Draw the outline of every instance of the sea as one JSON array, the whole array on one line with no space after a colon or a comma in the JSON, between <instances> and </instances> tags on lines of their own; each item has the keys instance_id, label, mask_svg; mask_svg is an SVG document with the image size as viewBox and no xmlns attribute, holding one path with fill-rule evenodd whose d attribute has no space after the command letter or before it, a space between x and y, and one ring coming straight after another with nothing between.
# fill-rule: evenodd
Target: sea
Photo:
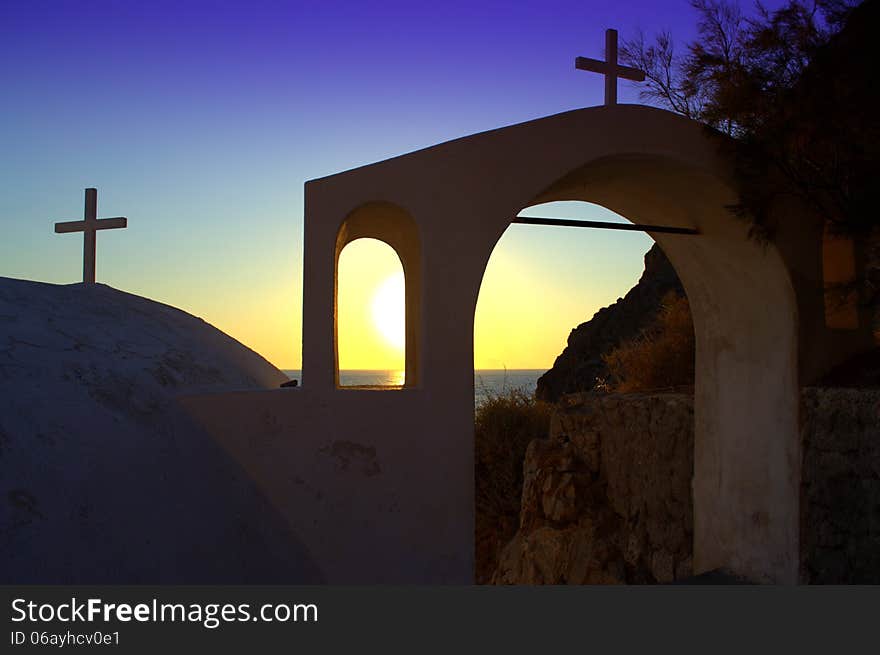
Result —
<instances>
[{"instance_id":1,"label":"sea","mask_svg":"<svg viewBox=\"0 0 880 655\"><path fill-rule=\"evenodd\" d=\"M545 373L547 369L479 369L474 371L475 406L478 406L494 395L503 395L513 390L519 390L530 395L534 393L538 378ZM383 370L341 370L340 375L340 386L400 386L403 382L403 371ZM301 370L283 370L292 379L301 380Z\"/></svg>"}]
</instances>

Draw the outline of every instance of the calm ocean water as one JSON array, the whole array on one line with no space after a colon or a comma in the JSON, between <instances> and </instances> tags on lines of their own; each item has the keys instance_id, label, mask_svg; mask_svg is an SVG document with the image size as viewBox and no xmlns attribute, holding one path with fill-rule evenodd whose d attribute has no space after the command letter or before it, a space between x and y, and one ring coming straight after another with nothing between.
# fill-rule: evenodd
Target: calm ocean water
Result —
<instances>
[{"instance_id":1,"label":"calm ocean water","mask_svg":"<svg viewBox=\"0 0 880 655\"><path fill-rule=\"evenodd\" d=\"M475 387L475 405L481 404L488 396L502 394L514 389L519 389L530 395L534 392L538 378L547 370L543 369L511 369L505 370L481 369L474 371ZM396 386L402 384L402 371L380 371L342 370L340 374L340 381L342 386ZM301 379L301 370L283 370L292 379Z\"/></svg>"}]
</instances>

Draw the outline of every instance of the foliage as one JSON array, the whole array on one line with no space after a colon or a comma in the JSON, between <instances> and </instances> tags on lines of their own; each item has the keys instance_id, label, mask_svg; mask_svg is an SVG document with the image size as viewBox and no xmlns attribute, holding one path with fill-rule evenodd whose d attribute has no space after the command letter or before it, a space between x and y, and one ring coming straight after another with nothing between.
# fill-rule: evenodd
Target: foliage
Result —
<instances>
[{"instance_id":1,"label":"foliage","mask_svg":"<svg viewBox=\"0 0 880 655\"><path fill-rule=\"evenodd\" d=\"M878 127L874 114L878 93L869 62L879 0L867 0L858 8L846 0L791 0L773 12L760 4L748 15L732 0L690 0L697 13L698 39L677 53L671 35L663 32L650 44L642 34L622 44L622 60L647 72L642 98L660 104L735 138L733 153L740 186L740 203L733 209L753 221L754 234L772 237L771 207L785 195L797 195L842 232L863 233L880 223L871 203L872 186L878 172Z\"/></svg>"},{"instance_id":2,"label":"foliage","mask_svg":"<svg viewBox=\"0 0 880 655\"><path fill-rule=\"evenodd\" d=\"M518 528L523 479L522 467L527 447L531 440L548 437L552 405L536 400L522 390L517 389L501 394L489 393L486 401L475 410L476 564L476 581L480 584L487 583L495 569L500 551L514 535Z\"/></svg>"},{"instance_id":3,"label":"foliage","mask_svg":"<svg viewBox=\"0 0 880 655\"><path fill-rule=\"evenodd\" d=\"M623 343L603 356L609 371L609 378L605 384L606 390L619 393L639 392L694 385L695 342L691 315L687 298L672 291L664 297L655 322L634 339Z\"/></svg>"}]
</instances>

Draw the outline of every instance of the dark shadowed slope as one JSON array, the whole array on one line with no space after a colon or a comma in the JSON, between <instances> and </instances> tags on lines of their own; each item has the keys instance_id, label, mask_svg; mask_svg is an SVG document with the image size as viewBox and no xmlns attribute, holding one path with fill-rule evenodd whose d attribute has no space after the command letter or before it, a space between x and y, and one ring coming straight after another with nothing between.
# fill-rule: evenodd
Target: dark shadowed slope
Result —
<instances>
[{"instance_id":1,"label":"dark shadowed slope","mask_svg":"<svg viewBox=\"0 0 880 655\"><path fill-rule=\"evenodd\" d=\"M191 391L273 388L287 378L263 358L205 322L180 310L100 285L54 285L0 278L0 583L190 583L311 582L321 577L293 532L242 471L205 433L191 424L178 408L174 396Z\"/></svg>"}]
</instances>

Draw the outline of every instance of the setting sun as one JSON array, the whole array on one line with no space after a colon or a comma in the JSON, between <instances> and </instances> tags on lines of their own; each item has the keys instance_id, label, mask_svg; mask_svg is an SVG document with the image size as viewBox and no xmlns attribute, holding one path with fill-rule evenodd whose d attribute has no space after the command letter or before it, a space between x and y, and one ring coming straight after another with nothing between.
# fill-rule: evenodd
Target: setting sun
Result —
<instances>
[{"instance_id":1,"label":"setting sun","mask_svg":"<svg viewBox=\"0 0 880 655\"><path fill-rule=\"evenodd\" d=\"M404 369L405 324L404 275L400 259L391 247L378 240L363 238L349 243L340 254L338 271L337 321L339 370L380 370L396 371Z\"/></svg>"},{"instance_id":2,"label":"setting sun","mask_svg":"<svg viewBox=\"0 0 880 655\"><path fill-rule=\"evenodd\" d=\"M405 282L403 272L398 272L385 279L374 294L372 302L372 315L375 326L387 342L395 348L402 351L405 346Z\"/></svg>"}]
</instances>

